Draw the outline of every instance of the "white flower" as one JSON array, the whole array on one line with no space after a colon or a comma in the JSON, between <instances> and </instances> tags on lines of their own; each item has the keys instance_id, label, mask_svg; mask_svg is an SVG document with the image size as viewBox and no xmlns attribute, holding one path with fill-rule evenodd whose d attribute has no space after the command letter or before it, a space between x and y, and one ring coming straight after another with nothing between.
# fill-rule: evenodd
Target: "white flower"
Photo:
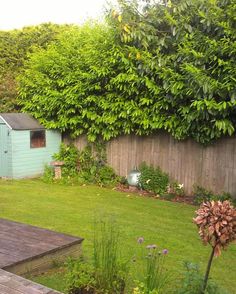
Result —
<instances>
[{"instance_id":1,"label":"white flower","mask_svg":"<svg viewBox=\"0 0 236 294\"><path fill-rule=\"evenodd\" d=\"M152 179L148 179L146 182L147 185L151 180Z\"/></svg>"},{"instance_id":2,"label":"white flower","mask_svg":"<svg viewBox=\"0 0 236 294\"><path fill-rule=\"evenodd\" d=\"M179 189L181 189L185 186L182 184L180 184L178 185Z\"/></svg>"}]
</instances>

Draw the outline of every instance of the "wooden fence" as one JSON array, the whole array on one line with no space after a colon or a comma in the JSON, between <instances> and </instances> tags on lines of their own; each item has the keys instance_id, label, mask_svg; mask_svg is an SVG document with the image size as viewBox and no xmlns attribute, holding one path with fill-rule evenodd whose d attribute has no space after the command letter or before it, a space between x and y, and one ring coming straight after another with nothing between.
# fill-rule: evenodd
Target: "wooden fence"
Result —
<instances>
[{"instance_id":1,"label":"wooden fence","mask_svg":"<svg viewBox=\"0 0 236 294\"><path fill-rule=\"evenodd\" d=\"M107 154L108 164L114 168L118 175L126 176L131 169L143 162L156 166L160 166L161 169L169 174L172 179L184 185L185 192L191 195L194 183L218 193L224 191L229 192L236 198L236 138L227 138L221 139L209 146L205 147L197 143L190 139L183 141L177 141L168 134L164 133L159 134L150 136L137 136L133 135L121 136L108 142L107 145ZM74 140L74 144L81 150L86 145L86 140L83 136Z\"/></svg>"}]
</instances>

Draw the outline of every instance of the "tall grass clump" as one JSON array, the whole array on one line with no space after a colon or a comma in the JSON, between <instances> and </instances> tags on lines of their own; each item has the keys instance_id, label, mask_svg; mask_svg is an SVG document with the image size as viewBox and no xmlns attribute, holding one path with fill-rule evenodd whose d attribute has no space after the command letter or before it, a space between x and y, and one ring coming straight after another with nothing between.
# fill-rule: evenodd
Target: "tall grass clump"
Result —
<instances>
[{"instance_id":1,"label":"tall grass clump","mask_svg":"<svg viewBox=\"0 0 236 294\"><path fill-rule=\"evenodd\" d=\"M94 236L94 245L93 260L95 272L95 277L97 284L97 288L103 293L124 293L125 288L126 284L126 280L128 269L128 263L122 258L121 249L121 234L118 225L114 219L106 219L95 221Z\"/></svg>"}]
</instances>

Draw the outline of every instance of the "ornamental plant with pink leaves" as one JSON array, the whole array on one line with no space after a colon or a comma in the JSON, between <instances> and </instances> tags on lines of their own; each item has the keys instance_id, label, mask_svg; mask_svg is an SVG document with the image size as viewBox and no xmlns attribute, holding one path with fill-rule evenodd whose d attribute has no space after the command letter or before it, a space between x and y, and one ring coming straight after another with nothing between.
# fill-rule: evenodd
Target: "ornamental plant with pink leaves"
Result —
<instances>
[{"instance_id":1,"label":"ornamental plant with pink leaves","mask_svg":"<svg viewBox=\"0 0 236 294\"><path fill-rule=\"evenodd\" d=\"M194 223L198 226L199 230L199 234L202 240L204 245L211 244L212 250L208 263L204 280L202 294L206 288L212 262L214 256L218 257L221 253L221 250L226 248L231 242L236 241L236 210L229 201L212 201L210 202L202 203L200 207L196 212L197 216L193 219Z\"/></svg>"}]
</instances>

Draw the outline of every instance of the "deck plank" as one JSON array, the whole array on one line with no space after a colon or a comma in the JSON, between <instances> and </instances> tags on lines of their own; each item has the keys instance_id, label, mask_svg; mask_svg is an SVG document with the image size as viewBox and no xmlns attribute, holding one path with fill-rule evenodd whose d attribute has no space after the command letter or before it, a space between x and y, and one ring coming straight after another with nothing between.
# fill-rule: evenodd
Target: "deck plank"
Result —
<instances>
[{"instance_id":1,"label":"deck plank","mask_svg":"<svg viewBox=\"0 0 236 294\"><path fill-rule=\"evenodd\" d=\"M23 278L0 269L0 294L57 294L62 293L55 290L45 287L41 285L25 279Z\"/></svg>"}]
</instances>

